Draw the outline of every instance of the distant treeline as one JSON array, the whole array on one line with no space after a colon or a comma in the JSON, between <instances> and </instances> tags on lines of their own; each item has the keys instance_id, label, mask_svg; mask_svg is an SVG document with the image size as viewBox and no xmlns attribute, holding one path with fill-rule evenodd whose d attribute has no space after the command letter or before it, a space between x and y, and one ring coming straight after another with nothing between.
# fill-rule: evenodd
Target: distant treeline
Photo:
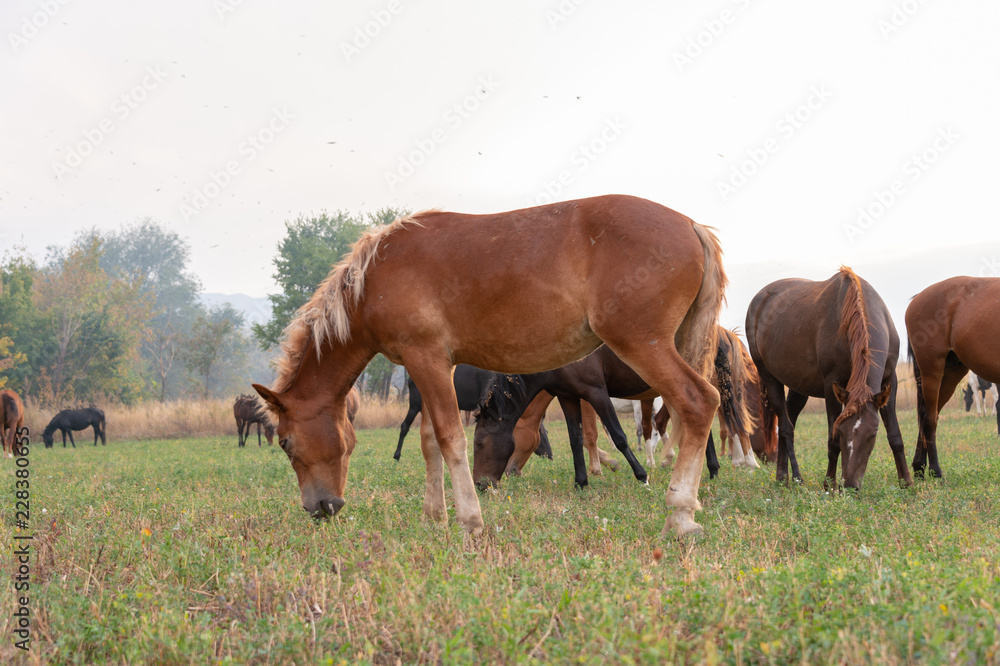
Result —
<instances>
[{"instance_id":1,"label":"distant treeline","mask_svg":"<svg viewBox=\"0 0 1000 666\"><path fill-rule=\"evenodd\" d=\"M387 209L362 217L341 212L301 218L286 224L287 231L274 260L275 278L283 292L269 297L273 306L272 320L247 330L242 314L229 304L207 308L197 298L202 285L189 268L190 245L176 233L148 218L110 233L94 229L78 233L68 246L50 246L42 260L17 247L6 252L0 261L0 388L12 388L39 406L106 402L134 404L142 401L225 397L247 390L251 381L270 382L269 359L274 356L280 335L297 308L306 301L330 269L367 227L393 220L399 212ZM369 368L369 385L387 394L391 363L379 356Z\"/></svg>"}]
</instances>

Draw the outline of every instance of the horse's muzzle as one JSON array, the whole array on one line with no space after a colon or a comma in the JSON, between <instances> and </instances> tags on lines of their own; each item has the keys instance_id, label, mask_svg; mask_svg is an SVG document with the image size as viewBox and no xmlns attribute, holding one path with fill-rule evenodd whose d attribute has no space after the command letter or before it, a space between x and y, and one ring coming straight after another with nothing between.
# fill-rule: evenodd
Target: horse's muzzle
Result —
<instances>
[{"instance_id":1,"label":"horse's muzzle","mask_svg":"<svg viewBox=\"0 0 1000 666\"><path fill-rule=\"evenodd\" d=\"M337 497L321 500L317 509L310 511L308 508L304 507L314 519L324 519L337 514L342 509L346 502L343 498Z\"/></svg>"}]
</instances>

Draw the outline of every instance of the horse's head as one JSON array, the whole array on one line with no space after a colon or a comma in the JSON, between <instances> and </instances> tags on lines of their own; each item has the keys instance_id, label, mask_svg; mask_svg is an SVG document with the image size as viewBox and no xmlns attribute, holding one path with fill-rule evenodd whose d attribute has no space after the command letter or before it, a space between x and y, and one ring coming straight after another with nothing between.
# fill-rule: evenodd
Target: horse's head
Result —
<instances>
[{"instance_id":1,"label":"horse's head","mask_svg":"<svg viewBox=\"0 0 1000 666\"><path fill-rule=\"evenodd\" d=\"M473 478L480 491L499 482L515 449L514 427L531 398L527 394L524 378L520 375L496 374L481 400L476 413L476 427L474 437L473 462Z\"/></svg>"},{"instance_id":2,"label":"horse's head","mask_svg":"<svg viewBox=\"0 0 1000 666\"><path fill-rule=\"evenodd\" d=\"M851 402L847 392L834 382L833 388L836 398L847 407L835 421L833 427L834 444L839 446L841 454L844 486L850 488L860 488L870 456L874 448L879 424L879 410L886 405L890 397L891 385L887 384L879 393L859 402Z\"/></svg>"},{"instance_id":3,"label":"horse's head","mask_svg":"<svg viewBox=\"0 0 1000 666\"><path fill-rule=\"evenodd\" d=\"M964 403L966 412L970 412L973 404L974 398L974 392L972 388L967 384L963 392Z\"/></svg>"},{"instance_id":4,"label":"horse's head","mask_svg":"<svg viewBox=\"0 0 1000 666\"><path fill-rule=\"evenodd\" d=\"M324 518L335 514L345 505L344 494L347 478L349 458L356 445L355 429L348 421L343 397L330 408L328 404L320 404L314 399L305 399L292 395L291 391L278 394L261 385L253 384L254 388L268 404L271 412L277 416L277 432L279 444L288 456L297 477L304 509L315 518Z\"/></svg>"},{"instance_id":5,"label":"horse's head","mask_svg":"<svg viewBox=\"0 0 1000 666\"><path fill-rule=\"evenodd\" d=\"M53 431L45 430L42 435L43 442L46 448L52 448L53 444Z\"/></svg>"}]
</instances>

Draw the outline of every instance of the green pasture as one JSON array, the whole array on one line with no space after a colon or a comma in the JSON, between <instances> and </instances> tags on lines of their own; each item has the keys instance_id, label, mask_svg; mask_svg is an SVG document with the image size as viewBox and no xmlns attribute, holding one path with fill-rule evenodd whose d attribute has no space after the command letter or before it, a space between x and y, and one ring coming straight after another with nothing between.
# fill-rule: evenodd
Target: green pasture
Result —
<instances>
[{"instance_id":1,"label":"green pasture","mask_svg":"<svg viewBox=\"0 0 1000 666\"><path fill-rule=\"evenodd\" d=\"M505 480L500 491L481 496L487 534L471 539L452 521L445 527L421 519L424 471L416 430L410 435L400 463L392 460L395 430L362 431L351 464L346 508L332 521L316 525L303 513L292 468L278 447L237 449L232 437L163 441L115 441L99 448L31 449L31 653L12 647L13 582L2 587L2 663L346 663L811 663L1000 663L1000 443L991 420L954 415L942 422L939 437L945 481L918 481L913 489L900 489L883 435L859 495L824 493L825 415L805 414L796 433L804 484L790 488L775 485L772 468L749 473L723 460L719 479L701 481L703 537L689 541L662 534L667 471L653 470L646 488L625 471L592 479L587 491L574 490L565 427L555 422L550 428L556 460L533 459L523 477ZM3 546L13 543L14 463L5 460ZM914 412L900 412L909 459L916 430Z\"/></svg>"}]
</instances>

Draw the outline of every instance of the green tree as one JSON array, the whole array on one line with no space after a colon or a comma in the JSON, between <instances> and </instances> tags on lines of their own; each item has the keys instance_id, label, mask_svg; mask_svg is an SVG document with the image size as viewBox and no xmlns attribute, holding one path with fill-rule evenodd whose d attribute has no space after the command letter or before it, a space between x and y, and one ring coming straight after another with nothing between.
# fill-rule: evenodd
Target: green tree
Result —
<instances>
[{"instance_id":1,"label":"green tree","mask_svg":"<svg viewBox=\"0 0 1000 666\"><path fill-rule=\"evenodd\" d=\"M244 321L243 315L230 305L226 304L211 308L196 318L186 339L180 350L180 355L188 369L200 384L200 390L203 398L207 399L211 394L213 385L226 385L226 380L219 381L218 376L241 376L245 371L247 349L249 342L242 333Z\"/></svg>"},{"instance_id":2,"label":"green tree","mask_svg":"<svg viewBox=\"0 0 1000 666\"><path fill-rule=\"evenodd\" d=\"M29 354L33 357L39 342L35 334L37 319L32 301L33 286L38 270L33 260L24 248L15 248L14 252L6 252L0 266L0 388L13 388L22 391L25 381L32 375Z\"/></svg>"},{"instance_id":3,"label":"green tree","mask_svg":"<svg viewBox=\"0 0 1000 666\"><path fill-rule=\"evenodd\" d=\"M180 368L175 364L182 341L189 334L196 317L202 312L197 297L200 286L198 279L188 270L190 246L176 233L147 218L105 236L100 266L111 276L119 277L137 285L140 293L152 300L153 315L142 341L142 356L147 376L147 391L155 394L162 403L174 387L179 387L181 377Z\"/></svg>"},{"instance_id":4,"label":"green tree","mask_svg":"<svg viewBox=\"0 0 1000 666\"><path fill-rule=\"evenodd\" d=\"M141 384L139 348L150 318L150 301L141 294L138 284L126 279L109 277L100 265L102 247L99 237L83 237L67 250L50 248L50 263L41 273L32 295L37 313L42 319L41 333L50 343L38 361L51 384L51 398L62 401L78 397L93 399L104 394L130 404L141 397Z\"/></svg>"},{"instance_id":5,"label":"green tree","mask_svg":"<svg viewBox=\"0 0 1000 666\"><path fill-rule=\"evenodd\" d=\"M353 216L342 210L331 215L324 212L320 216L300 217L294 221L286 223L286 235L279 245L278 254L273 261L275 272L273 276L281 289L281 293L269 296L272 306L271 320L263 325L257 324L253 326L254 335L262 349L273 348L279 344L283 330L291 320L297 309L307 302L323 279L327 277L333 265L341 259L363 232L374 226L390 222L407 212L384 208L374 213Z\"/></svg>"}]
</instances>

